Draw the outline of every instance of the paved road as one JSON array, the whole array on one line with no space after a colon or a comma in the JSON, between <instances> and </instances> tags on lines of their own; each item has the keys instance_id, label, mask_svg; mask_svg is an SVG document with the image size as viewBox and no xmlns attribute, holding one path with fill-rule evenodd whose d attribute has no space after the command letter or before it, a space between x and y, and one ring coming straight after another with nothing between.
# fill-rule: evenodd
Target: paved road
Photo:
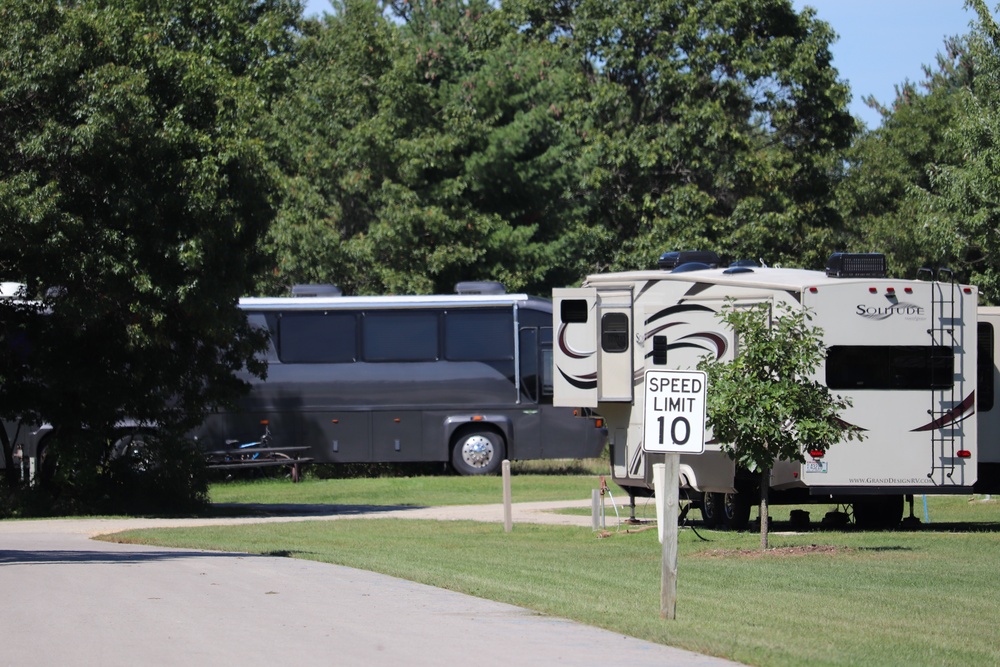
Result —
<instances>
[{"instance_id":1,"label":"paved road","mask_svg":"<svg viewBox=\"0 0 1000 667\"><path fill-rule=\"evenodd\" d=\"M438 666L443 665L600 665L721 667L735 663L662 646L527 610L364 571L294 559L122 545L91 540L91 535L138 527L242 522L246 519L198 520L115 520L0 521L0 595L5 613L0 665L77 666L238 664L242 667L279 664L306 665ZM364 512L357 507L293 507L266 521L337 519L378 516L502 521L501 507L399 509ZM551 514L547 503L517 504L513 520L590 525L591 518Z\"/></svg>"}]
</instances>

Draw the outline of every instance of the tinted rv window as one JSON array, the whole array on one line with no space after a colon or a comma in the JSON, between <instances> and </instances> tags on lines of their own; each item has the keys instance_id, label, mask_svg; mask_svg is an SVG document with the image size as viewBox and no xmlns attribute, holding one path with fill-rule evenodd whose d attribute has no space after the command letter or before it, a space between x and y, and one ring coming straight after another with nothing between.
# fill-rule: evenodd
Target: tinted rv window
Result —
<instances>
[{"instance_id":1,"label":"tinted rv window","mask_svg":"<svg viewBox=\"0 0 1000 667\"><path fill-rule=\"evenodd\" d=\"M266 331L268 335L268 346L264 354L264 358L270 362L279 360L275 344L276 340L275 329L275 324L278 318L269 317L268 314L255 312L251 312L247 314L248 322L251 328L257 330Z\"/></svg>"},{"instance_id":2,"label":"tinted rv window","mask_svg":"<svg viewBox=\"0 0 1000 667\"><path fill-rule=\"evenodd\" d=\"M939 346L833 346L828 349L826 367L826 385L832 389L890 389L905 390L938 389L952 387L954 380L954 356L951 348Z\"/></svg>"},{"instance_id":3,"label":"tinted rv window","mask_svg":"<svg viewBox=\"0 0 1000 667\"><path fill-rule=\"evenodd\" d=\"M554 392L553 387L553 352L550 347L541 349L541 366L542 392L542 396L552 396Z\"/></svg>"},{"instance_id":4,"label":"tinted rv window","mask_svg":"<svg viewBox=\"0 0 1000 667\"><path fill-rule=\"evenodd\" d=\"M489 361L510 360L514 358L513 315L511 310L462 310L447 312L445 316L445 359L460 361L478 360Z\"/></svg>"},{"instance_id":5,"label":"tinted rv window","mask_svg":"<svg viewBox=\"0 0 1000 667\"><path fill-rule=\"evenodd\" d=\"M438 313L426 311L382 312L374 311L365 313L363 328L363 357L365 361L435 361L438 357L438 338L439 320Z\"/></svg>"},{"instance_id":6,"label":"tinted rv window","mask_svg":"<svg viewBox=\"0 0 1000 667\"><path fill-rule=\"evenodd\" d=\"M994 329L992 324L981 321L978 325L977 388L977 409L983 412L991 410L994 404L994 370L995 362L993 354L994 346Z\"/></svg>"},{"instance_id":7,"label":"tinted rv window","mask_svg":"<svg viewBox=\"0 0 1000 667\"><path fill-rule=\"evenodd\" d=\"M601 326L601 341L602 349L606 352L624 352L628 350L629 340L629 335L628 316L624 313L607 313L602 317Z\"/></svg>"},{"instance_id":8,"label":"tinted rv window","mask_svg":"<svg viewBox=\"0 0 1000 667\"><path fill-rule=\"evenodd\" d=\"M586 323L588 319L588 304L586 300L580 299L568 299L562 301L560 305L560 315L562 323Z\"/></svg>"},{"instance_id":9,"label":"tinted rv window","mask_svg":"<svg viewBox=\"0 0 1000 667\"><path fill-rule=\"evenodd\" d=\"M279 358L284 363L324 363L351 362L356 359L356 315L348 313L305 312L286 312L280 316L278 331Z\"/></svg>"},{"instance_id":10,"label":"tinted rv window","mask_svg":"<svg viewBox=\"0 0 1000 667\"><path fill-rule=\"evenodd\" d=\"M554 394L553 381L553 370L554 364L552 346L553 342L552 327L543 327L540 329L541 351L541 361L542 395L550 397Z\"/></svg>"}]
</instances>

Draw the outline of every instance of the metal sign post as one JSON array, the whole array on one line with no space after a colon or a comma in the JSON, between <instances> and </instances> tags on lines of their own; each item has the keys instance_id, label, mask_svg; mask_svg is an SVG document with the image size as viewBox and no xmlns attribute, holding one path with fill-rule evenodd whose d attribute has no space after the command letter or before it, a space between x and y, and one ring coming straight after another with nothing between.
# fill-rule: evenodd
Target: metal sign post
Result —
<instances>
[{"instance_id":1,"label":"metal sign post","mask_svg":"<svg viewBox=\"0 0 1000 667\"><path fill-rule=\"evenodd\" d=\"M679 457L681 453L700 454L704 452L707 376L703 371L691 371L646 370L644 381L643 448L646 453L664 453L664 464L653 465L657 503L662 506L661 618L674 619L676 615L676 592L678 543Z\"/></svg>"}]
</instances>

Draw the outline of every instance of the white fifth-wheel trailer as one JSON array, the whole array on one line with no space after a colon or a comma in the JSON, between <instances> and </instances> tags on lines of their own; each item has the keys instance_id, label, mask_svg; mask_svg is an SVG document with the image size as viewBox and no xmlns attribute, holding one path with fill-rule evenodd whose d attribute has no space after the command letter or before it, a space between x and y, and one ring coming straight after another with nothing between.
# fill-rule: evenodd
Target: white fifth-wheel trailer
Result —
<instances>
[{"instance_id":1,"label":"white fifth-wheel trailer","mask_svg":"<svg viewBox=\"0 0 1000 667\"><path fill-rule=\"evenodd\" d=\"M612 477L632 498L652 494L652 467L663 455L643 452L643 379L646 369L693 370L704 357L731 361L739 347L739 337L718 317L725 306L776 308L780 303L809 310L829 351L815 378L854 403L840 418L860 429L864 439L837 443L821 457L810 456L808 443L803 443L804 462L779 462L770 479L772 503L833 503L851 505L856 524L871 527L893 526L901 520L906 496L974 492L981 452L977 442L977 288L954 283L948 271L924 272L925 281L887 278L882 254L834 254L825 271L762 267L745 263L723 267L712 252L671 252L660 258L659 269L590 275L580 288L554 289L555 405L592 409L605 418L609 431ZM707 523L743 528L759 496L758 475L737 467L708 433L703 455L681 455L681 493L699 507ZM1000 461L1000 452L989 450L988 462Z\"/></svg>"}]
</instances>

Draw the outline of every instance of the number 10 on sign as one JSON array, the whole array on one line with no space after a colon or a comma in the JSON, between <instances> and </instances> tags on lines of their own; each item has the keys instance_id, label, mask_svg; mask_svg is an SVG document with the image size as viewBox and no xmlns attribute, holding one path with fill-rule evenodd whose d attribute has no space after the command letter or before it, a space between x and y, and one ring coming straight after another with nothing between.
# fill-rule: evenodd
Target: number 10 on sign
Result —
<instances>
[{"instance_id":1,"label":"number 10 on sign","mask_svg":"<svg viewBox=\"0 0 1000 667\"><path fill-rule=\"evenodd\" d=\"M646 452L699 454L704 452L706 397L707 386L706 375L703 371L683 371L647 370L644 379L644 431L643 448Z\"/></svg>"}]
</instances>

